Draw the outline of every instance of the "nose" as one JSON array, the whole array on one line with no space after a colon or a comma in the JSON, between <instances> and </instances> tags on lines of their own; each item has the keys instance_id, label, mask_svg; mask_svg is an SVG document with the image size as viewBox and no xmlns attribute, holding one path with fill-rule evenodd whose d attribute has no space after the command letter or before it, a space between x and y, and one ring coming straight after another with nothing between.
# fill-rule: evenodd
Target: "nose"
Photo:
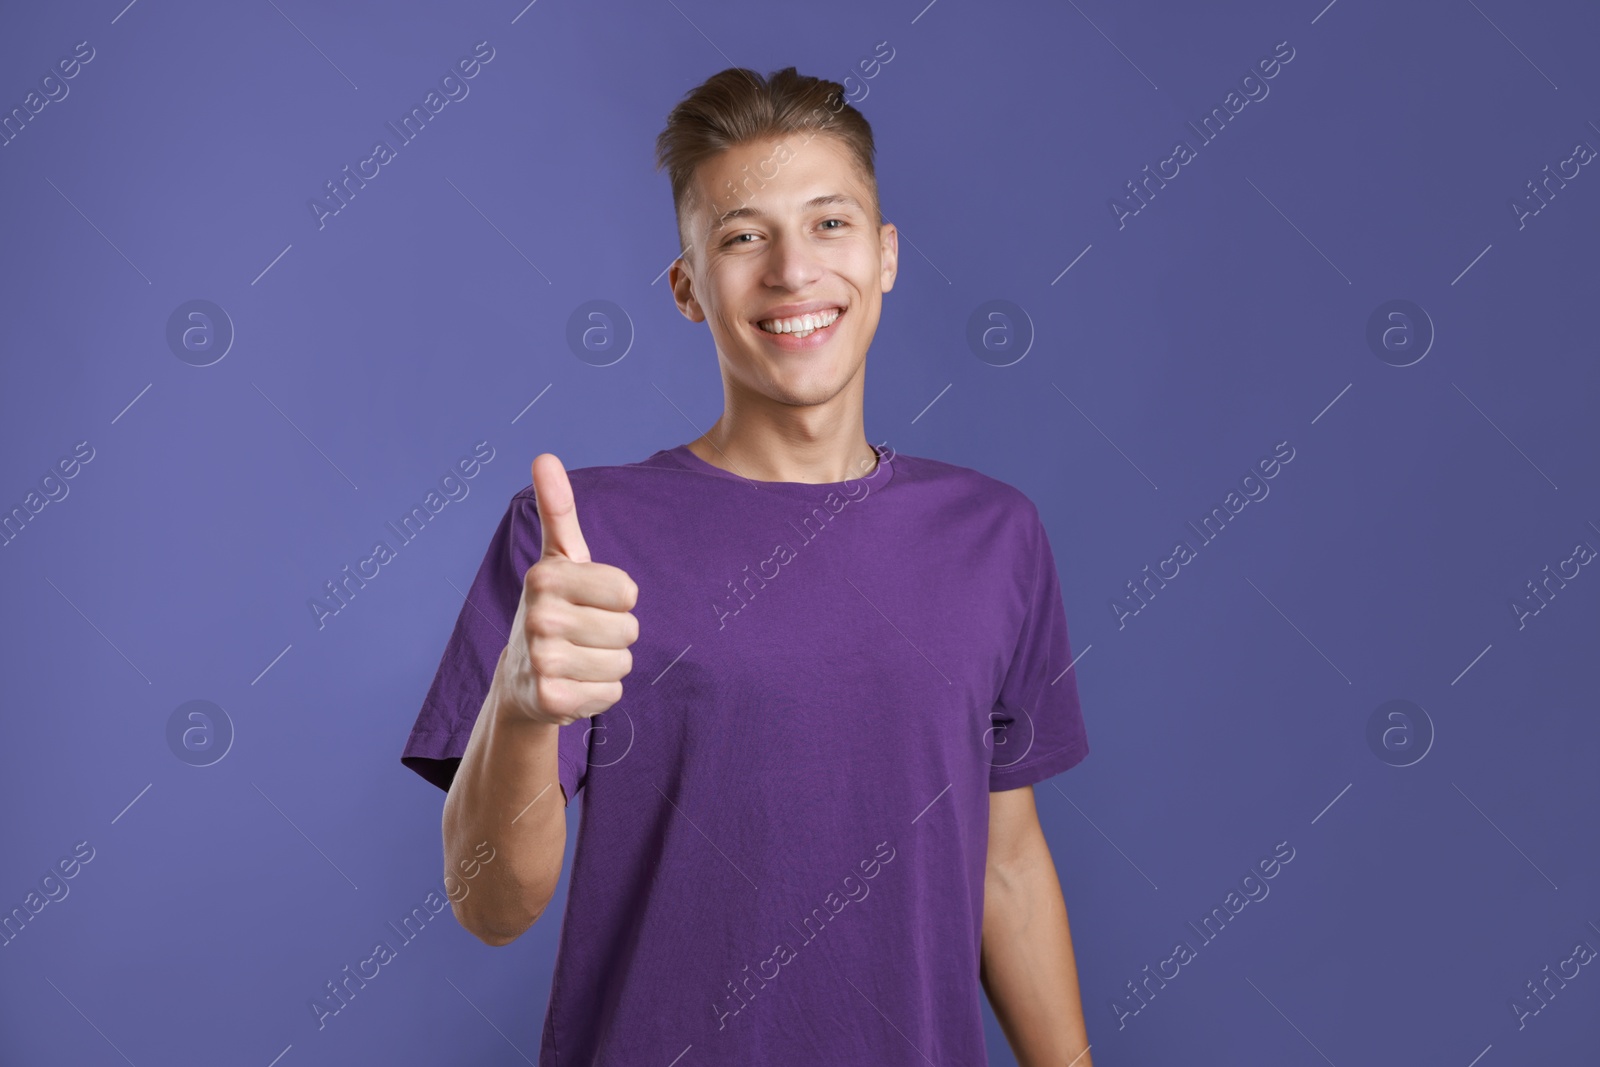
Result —
<instances>
[{"instance_id":1,"label":"nose","mask_svg":"<svg viewBox=\"0 0 1600 1067\"><path fill-rule=\"evenodd\" d=\"M766 282L769 286L795 292L803 292L820 277L822 272L820 259L815 248L804 236L785 229L773 233L769 247Z\"/></svg>"}]
</instances>

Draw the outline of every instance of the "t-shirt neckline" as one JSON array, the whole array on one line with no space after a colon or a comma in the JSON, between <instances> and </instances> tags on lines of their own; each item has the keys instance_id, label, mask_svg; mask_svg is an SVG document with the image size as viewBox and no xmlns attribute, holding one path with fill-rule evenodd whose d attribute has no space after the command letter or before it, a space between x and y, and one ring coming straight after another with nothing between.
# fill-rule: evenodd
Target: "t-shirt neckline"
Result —
<instances>
[{"instance_id":1,"label":"t-shirt neckline","mask_svg":"<svg viewBox=\"0 0 1600 1067\"><path fill-rule=\"evenodd\" d=\"M686 443L664 451L668 457L689 470L748 485L754 488L813 498L827 495L830 491L853 497L857 492L847 488L857 484L864 484L871 490L879 490L891 480L893 473L892 454L888 449L869 443L877 458L877 464L869 474L839 482L815 483L750 479L709 463L694 453Z\"/></svg>"}]
</instances>

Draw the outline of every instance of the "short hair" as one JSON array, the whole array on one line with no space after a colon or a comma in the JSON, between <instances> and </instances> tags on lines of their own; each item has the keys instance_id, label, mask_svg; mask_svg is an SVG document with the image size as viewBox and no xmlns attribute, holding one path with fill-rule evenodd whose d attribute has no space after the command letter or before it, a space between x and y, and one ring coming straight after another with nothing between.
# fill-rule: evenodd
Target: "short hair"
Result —
<instances>
[{"instance_id":1,"label":"short hair","mask_svg":"<svg viewBox=\"0 0 1600 1067\"><path fill-rule=\"evenodd\" d=\"M791 66L764 77L747 68L731 67L718 72L687 93L668 115L666 125L656 139L656 169L668 172L682 251L688 251L683 217L693 200L692 177L699 164L735 146L797 133L827 133L840 138L867 182L877 226L884 224L875 172L875 147L870 123L846 98L841 83L800 74Z\"/></svg>"}]
</instances>

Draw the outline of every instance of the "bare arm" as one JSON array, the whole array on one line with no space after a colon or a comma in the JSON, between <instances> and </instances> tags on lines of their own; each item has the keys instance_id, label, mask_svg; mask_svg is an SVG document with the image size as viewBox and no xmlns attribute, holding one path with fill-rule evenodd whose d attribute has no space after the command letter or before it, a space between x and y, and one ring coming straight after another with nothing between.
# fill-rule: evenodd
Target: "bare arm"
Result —
<instances>
[{"instance_id":1,"label":"bare arm","mask_svg":"<svg viewBox=\"0 0 1600 1067\"><path fill-rule=\"evenodd\" d=\"M457 922L489 945L504 945L522 935L546 909L559 882L566 841L565 793L558 780L558 728L601 713L622 698L622 680L632 668L630 646L638 637L637 584L620 568L592 561L578 522L572 489L564 468L553 454L541 453L531 466L542 539L540 559L527 569L511 629L445 802L442 824L448 890ZM450 890L458 870L474 879L459 898ZM476 852L485 841L494 853Z\"/></svg>"},{"instance_id":2,"label":"bare arm","mask_svg":"<svg viewBox=\"0 0 1600 1067\"><path fill-rule=\"evenodd\" d=\"M460 925L489 945L505 945L526 931L546 909L559 881L566 842L565 796L557 775L557 725L534 721L517 709L504 682L509 647L503 654L445 801L442 823L446 871L459 881L469 869L474 848L486 840L494 850L494 860L480 866L458 901L452 894L452 908Z\"/></svg>"},{"instance_id":3,"label":"bare arm","mask_svg":"<svg viewBox=\"0 0 1600 1067\"><path fill-rule=\"evenodd\" d=\"M990 793L990 829L985 883L980 977L997 1019L1021 1067L1092 1067L1066 908L1053 861L1038 821L1032 786Z\"/></svg>"}]
</instances>

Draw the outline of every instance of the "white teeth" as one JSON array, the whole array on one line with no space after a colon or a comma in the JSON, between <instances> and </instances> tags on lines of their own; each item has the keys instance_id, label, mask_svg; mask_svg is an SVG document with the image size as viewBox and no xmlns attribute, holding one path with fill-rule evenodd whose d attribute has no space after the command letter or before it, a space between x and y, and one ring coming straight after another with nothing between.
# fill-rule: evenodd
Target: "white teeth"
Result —
<instances>
[{"instance_id":1,"label":"white teeth","mask_svg":"<svg viewBox=\"0 0 1600 1067\"><path fill-rule=\"evenodd\" d=\"M763 321L759 323L760 328L767 332L792 334L798 336L804 336L817 329L825 328L833 323L841 313L841 309L836 308L787 319Z\"/></svg>"}]
</instances>

